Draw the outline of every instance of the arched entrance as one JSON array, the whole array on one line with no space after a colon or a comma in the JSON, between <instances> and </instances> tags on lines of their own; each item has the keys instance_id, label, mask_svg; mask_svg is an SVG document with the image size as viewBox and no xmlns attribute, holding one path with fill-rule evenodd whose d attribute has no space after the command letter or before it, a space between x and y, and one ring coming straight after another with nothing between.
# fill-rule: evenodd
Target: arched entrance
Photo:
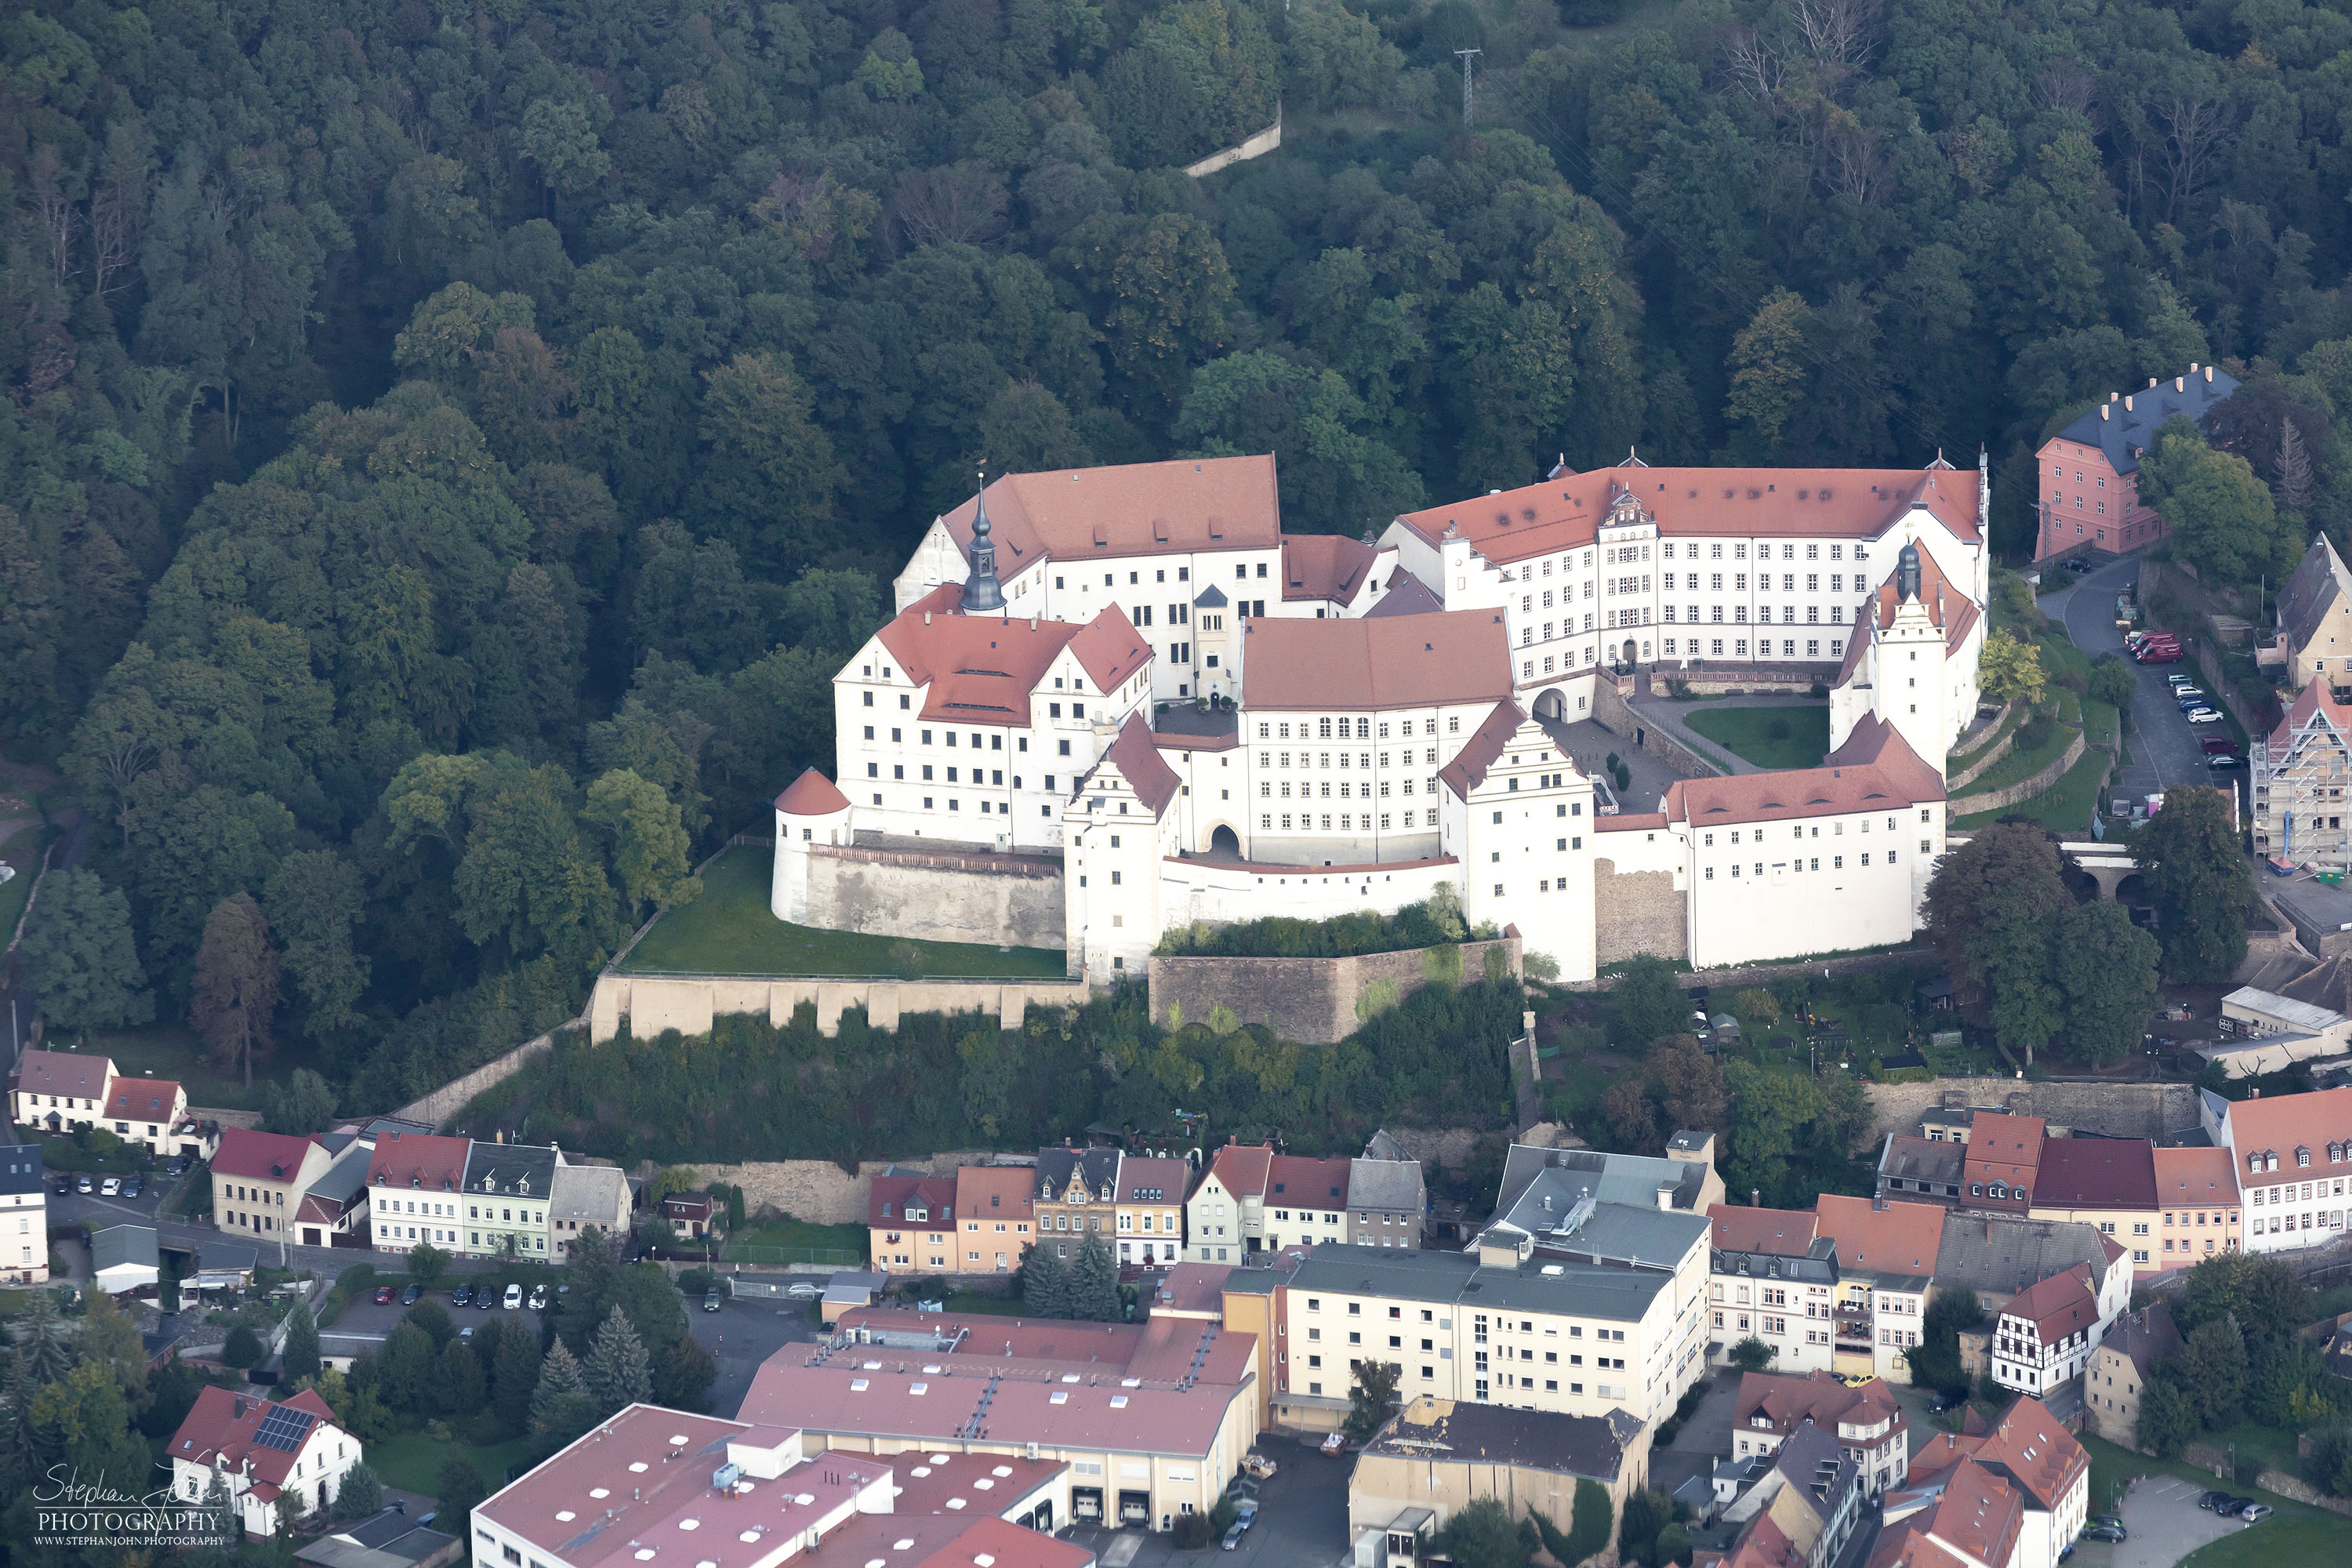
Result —
<instances>
[{"instance_id":1,"label":"arched entrance","mask_svg":"<svg viewBox=\"0 0 2352 1568\"><path fill-rule=\"evenodd\" d=\"M1539 720L1549 721L1562 721L1565 717L1565 701L1560 690L1554 689L1542 692L1534 701L1534 716Z\"/></svg>"},{"instance_id":2,"label":"arched entrance","mask_svg":"<svg viewBox=\"0 0 2352 1568\"><path fill-rule=\"evenodd\" d=\"M1622 645L1621 662L1630 665L1637 662L1637 645L1635 640L1628 638Z\"/></svg>"},{"instance_id":3,"label":"arched entrance","mask_svg":"<svg viewBox=\"0 0 2352 1568\"><path fill-rule=\"evenodd\" d=\"M1219 825L1212 833L1209 845L1209 854L1230 857L1237 859L1241 858L1241 848L1236 832L1230 826Z\"/></svg>"}]
</instances>

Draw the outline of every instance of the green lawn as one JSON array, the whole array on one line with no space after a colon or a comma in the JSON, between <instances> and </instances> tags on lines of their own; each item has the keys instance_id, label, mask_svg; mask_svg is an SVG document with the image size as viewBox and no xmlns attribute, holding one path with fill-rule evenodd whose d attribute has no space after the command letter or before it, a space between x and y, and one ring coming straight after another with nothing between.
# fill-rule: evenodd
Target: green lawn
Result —
<instances>
[{"instance_id":1,"label":"green lawn","mask_svg":"<svg viewBox=\"0 0 2352 1568\"><path fill-rule=\"evenodd\" d=\"M924 942L903 943L887 937L812 929L775 920L769 908L773 852L763 846L744 846L727 851L704 872L704 892L695 901L665 913L629 955L623 973L863 978L1060 978L1067 973L1062 951ZM914 949L914 963L902 969L897 955L902 947Z\"/></svg>"},{"instance_id":2,"label":"green lawn","mask_svg":"<svg viewBox=\"0 0 2352 1568\"><path fill-rule=\"evenodd\" d=\"M2053 830L2076 834L2087 830L2107 763L2105 753L2087 749L2084 756L2050 788L2011 807L1954 817L1948 826L1955 830L1971 830L1988 826L2011 816L2025 816Z\"/></svg>"},{"instance_id":3,"label":"green lawn","mask_svg":"<svg viewBox=\"0 0 2352 1568\"><path fill-rule=\"evenodd\" d=\"M1970 796L1998 790L2030 778L2061 756L2080 731L2062 722L2053 724L2053 732L2041 744L2031 749L2019 744L1969 785L1968 792L1952 802L1953 806L1965 810Z\"/></svg>"},{"instance_id":4,"label":"green lawn","mask_svg":"<svg viewBox=\"0 0 2352 1568\"><path fill-rule=\"evenodd\" d=\"M2181 1560L2181 1568L2271 1568L2274 1565L2352 1562L2352 1520L2288 1500L2240 1480L2227 1483L2231 1491L2258 1497L2275 1510L2273 1517L2253 1527L2214 1541ZM2122 1485L2135 1476L2169 1475L2210 1487L2221 1484L2207 1471L2183 1462L2158 1460L2085 1435L2079 1439L2092 1460L2091 1512L2108 1511Z\"/></svg>"},{"instance_id":5,"label":"green lawn","mask_svg":"<svg viewBox=\"0 0 2352 1568\"><path fill-rule=\"evenodd\" d=\"M993 1295L963 1289L950 1292L943 1304L943 1311L947 1314L1022 1316L1024 1307L1019 1298Z\"/></svg>"},{"instance_id":6,"label":"green lawn","mask_svg":"<svg viewBox=\"0 0 2352 1568\"><path fill-rule=\"evenodd\" d=\"M93 1032L86 1049L110 1055L119 1071L127 1076L152 1076L177 1080L185 1087L191 1107L261 1110L267 1079L284 1079L296 1067L320 1068L317 1053L305 1043L290 1037L281 1038L270 1058L257 1063L253 1088L245 1088L241 1070L221 1071L214 1067L201 1041L186 1026L173 1022L117 1032Z\"/></svg>"},{"instance_id":7,"label":"green lawn","mask_svg":"<svg viewBox=\"0 0 2352 1568\"><path fill-rule=\"evenodd\" d=\"M1715 741L1745 760L1768 770L1818 767L1828 749L1829 714L1826 705L1775 705L1771 706L1708 710L1687 714L1684 721L1694 731Z\"/></svg>"},{"instance_id":8,"label":"green lawn","mask_svg":"<svg viewBox=\"0 0 2352 1568\"><path fill-rule=\"evenodd\" d=\"M522 1461L527 1440L520 1438L486 1447L454 1440L437 1442L422 1430L404 1433L366 1445L365 1460L385 1486L433 1498L438 1496L440 1469L453 1451L470 1458L492 1491L503 1484L510 1468Z\"/></svg>"},{"instance_id":9,"label":"green lawn","mask_svg":"<svg viewBox=\"0 0 2352 1568\"><path fill-rule=\"evenodd\" d=\"M847 1268L863 1268L868 1257L870 1237L866 1226L853 1224L824 1225L797 1221L772 1222L730 1234L726 1239L722 1258L731 1263L753 1265L798 1263L826 1264Z\"/></svg>"}]
</instances>

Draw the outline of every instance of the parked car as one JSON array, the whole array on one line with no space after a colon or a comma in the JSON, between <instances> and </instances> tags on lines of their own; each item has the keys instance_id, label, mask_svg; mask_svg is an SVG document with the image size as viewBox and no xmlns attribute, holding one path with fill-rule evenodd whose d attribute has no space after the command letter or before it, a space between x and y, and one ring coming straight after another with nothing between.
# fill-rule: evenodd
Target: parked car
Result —
<instances>
[{"instance_id":1,"label":"parked car","mask_svg":"<svg viewBox=\"0 0 2352 1568\"><path fill-rule=\"evenodd\" d=\"M100 1195L111 1196L119 1195L121 1189L121 1177L109 1175L103 1179L100 1188Z\"/></svg>"},{"instance_id":2,"label":"parked car","mask_svg":"<svg viewBox=\"0 0 2352 1568\"><path fill-rule=\"evenodd\" d=\"M55 1179L54 1189L58 1195L69 1194L75 1190L75 1178L69 1174L60 1174Z\"/></svg>"},{"instance_id":3,"label":"parked car","mask_svg":"<svg viewBox=\"0 0 2352 1568\"><path fill-rule=\"evenodd\" d=\"M388 1284L377 1288L373 1298L374 1304L380 1305L392 1304L394 1300L395 1292L394 1288Z\"/></svg>"},{"instance_id":4,"label":"parked car","mask_svg":"<svg viewBox=\"0 0 2352 1568\"><path fill-rule=\"evenodd\" d=\"M122 1195L127 1198L137 1198L142 1196L145 1185L143 1176L135 1173L125 1179L122 1187Z\"/></svg>"},{"instance_id":5,"label":"parked car","mask_svg":"<svg viewBox=\"0 0 2352 1568\"><path fill-rule=\"evenodd\" d=\"M2226 737L2205 737L2200 742L2201 749L2207 752L2235 752L2237 748L2235 742Z\"/></svg>"},{"instance_id":6,"label":"parked car","mask_svg":"<svg viewBox=\"0 0 2352 1568\"><path fill-rule=\"evenodd\" d=\"M2119 1515L2105 1515L2093 1516L2086 1521L2093 1526L2104 1525L2123 1526L2123 1521Z\"/></svg>"},{"instance_id":7,"label":"parked car","mask_svg":"<svg viewBox=\"0 0 2352 1568\"><path fill-rule=\"evenodd\" d=\"M2196 724L2218 723L2222 721L2223 716L2219 710L2210 708L2195 708L2188 710L2186 717L2190 723Z\"/></svg>"},{"instance_id":8,"label":"parked car","mask_svg":"<svg viewBox=\"0 0 2352 1568\"><path fill-rule=\"evenodd\" d=\"M2221 1505L2229 1500L2229 1494L2219 1490L2208 1489L2201 1494L2198 1502L2199 1508L2206 1511L2220 1511Z\"/></svg>"},{"instance_id":9,"label":"parked car","mask_svg":"<svg viewBox=\"0 0 2352 1568\"><path fill-rule=\"evenodd\" d=\"M2120 1525L2098 1524L2084 1530L2083 1538L2089 1541L2112 1543L2119 1543L2128 1540L2127 1531Z\"/></svg>"},{"instance_id":10,"label":"parked car","mask_svg":"<svg viewBox=\"0 0 2352 1568\"><path fill-rule=\"evenodd\" d=\"M424 1292L422 1284L412 1282L405 1287L401 1295L400 1300L402 1305L413 1305L421 1300Z\"/></svg>"},{"instance_id":11,"label":"parked car","mask_svg":"<svg viewBox=\"0 0 2352 1568\"><path fill-rule=\"evenodd\" d=\"M468 1325L459 1329L457 1337L462 1341L469 1341L473 1338L475 1331L473 1326Z\"/></svg>"},{"instance_id":12,"label":"parked car","mask_svg":"<svg viewBox=\"0 0 2352 1568\"><path fill-rule=\"evenodd\" d=\"M475 1304L477 1308L486 1310L496 1310L499 1304L499 1293L494 1282L480 1286L476 1293Z\"/></svg>"},{"instance_id":13,"label":"parked car","mask_svg":"<svg viewBox=\"0 0 2352 1568\"><path fill-rule=\"evenodd\" d=\"M2274 1510L2270 1505L2257 1501L2247 1501L2238 1511L2238 1517L2251 1522L2270 1517Z\"/></svg>"},{"instance_id":14,"label":"parked car","mask_svg":"<svg viewBox=\"0 0 2352 1568\"><path fill-rule=\"evenodd\" d=\"M188 1157L184 1155L174 1155L167 1162L165 1167L165 1174L175 1177L183 1174L188 1170L190 1163Z\"/></svg>"},{"instance_id":15,"label":"parked car","mask_svg":"<svg viewBox=\"0 0 2352 1568\"><path fill-rule=\"evenodd\" d=\"M1941 1414L1958 1407L1964 1401L1964 1395L1954 1391L1938 1391L1931 1399L1929 1406L1931 1413Z\"/></svg>"},{"instance_id":16,"label":"parked car","mask_svg":"<svg viewBox=\"0 0 2352 1568\"><path fill-rule=\"evenodd\" d=\"M1240 1500L1235 1505L1237 1522L1242 1529L1246 1530L1254 1525L1258 1515L1260 1504L1255 1498Z\"/></svg>"},{"instance_id":17,"label":"parked car","mask_svg":"<svg viewBox=\"0 0 2352 1568\"><path fill-rule=\"evenodd\" d=\"M1244 1532L1245 1526L1236 1522L1228 1529L1222 1540L1222 1550L1232 1551L1236 1549Z\"/></svg>"},{"instance_id":18,"label":"parked car","mask_svg":"<svg viewBox=\"0 0 2352 1568\"><path fill-rule=\"evenodd\" d=\"M715 1286L706 1291L702 1303L702 1309L707 1312L715 1312L719 1310L723 1303L722 1292Z\"/></svg>"},{"instance_id":19,"label":"parked car","mask_svg":"<svg viewBox=\"0 0 2352 1568\"><path fill-rule=\"evenodd\" d=\"M460 1283L452 1291L450 1303L453 1308L467 1306L472 1303L475 1293L475 1287L470 1283Z\"/></svg>"},{"instance_id":20,"label":"parked car","mask_svg":"<svg viewBox=\"0 0 2352 1568\"><path fill-rule=\"evenodd\" d=\"M90 1174L84 1173L76 1177L75 1189L78 1194L89 1194L95 1191L95 1182Z\"/></svg>"},{"instance_id":21,"label":"parked car","mask_svg":"<svg viewBox=\"0 0 2352 1568\"><path fill-rule=\"evenodd\" d=\"M823 1294L821 1288L811 1282L796 1282L787 1287L785 1293L789 1299L802 1300L815 1300Z\"/></svg>"},{"instance_id":22,"label":"parked car","mask_svg":"<svg viewBox=\"0 0 2352 1568\"><path fill-rule=\"evenodd\" d=\"M2244 759L2233 753L2216 753L2206 756L2206 764L2210 770L2225 771L2244 765Z\"/></svg>"},{"instance_id":23,"label":"parked car","mask_svg":"<svg viewBox=\"0 0 2352 1568\"><path fill-rule=\"evenodd\" d=\"M510 1311L520 1310L523 1304L524 1297L520 1283L509 1283L506 1289L504 1299L504 1309Z\"/></svg>"},{"instance_id":24,"label":"parked car","mask_svg":"<svg viewBox=\"0 0 2352 1568\"><path fill-rule=\"evenodd\" d=\"M548 1286L542 1282L535 1287L529 1299L529 1305L534 1311L543 1310L546 1306L549 1297Z\"/></svg>"}]
</instances>

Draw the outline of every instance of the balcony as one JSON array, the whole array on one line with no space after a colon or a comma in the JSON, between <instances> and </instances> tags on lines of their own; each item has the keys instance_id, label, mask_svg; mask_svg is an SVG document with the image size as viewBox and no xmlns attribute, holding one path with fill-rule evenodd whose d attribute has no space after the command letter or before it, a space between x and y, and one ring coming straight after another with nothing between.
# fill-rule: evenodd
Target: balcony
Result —
<instances>
[{"instance_id":1,"label":"balcony","mask_svg":"<svg viewBox=\"0 0 2352 1568\"><path fill-rule=\"evenodd\" d=\"M1835 1340L1841 1343L1868 1345L1874 1340L1871 1313L1867 1309L1841 1307L1833 1311Z\"/></svg>"}]
</instances>

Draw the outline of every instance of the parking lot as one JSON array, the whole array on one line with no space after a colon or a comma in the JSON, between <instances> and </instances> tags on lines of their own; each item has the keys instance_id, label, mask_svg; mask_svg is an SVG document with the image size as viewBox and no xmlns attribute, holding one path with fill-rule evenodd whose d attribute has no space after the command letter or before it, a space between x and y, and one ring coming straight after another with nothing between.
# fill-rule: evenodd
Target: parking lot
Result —
<instances>
[{"instance_id":1,"label":"parking lot","mask_svg":"<svg viewBox=\"0 0 2352 1568\"><path fill-rule=\"evenodd\" d=\"M1255 1446L1277 1461L1278 1469L1261 1488L1258 1522L1244 1533L1232 1553L1220 1553L1214 1561L1242 1568L1262 1563L1273 1568L1326 1568L1346 1557L1349 1544L1347 1516L1348 1480L1355 1456L1326 1457L1306 1444L1266 1434ZM1181 1562L1198 1562L1197 1554L1177 1550L1171 1535L1131 1529L1077 1527L1064 1532L1065 1538L1096 1552L1104 1568L1165 1568Z\"/></svg>"},{"instance_id":2,"label":"parking lot","mask_svg":"<svg viewBox=\"0 0 2352 1568\"><path fill-rule=\"evenodd\" d=\"M2200 1547L2224 1535L2262 1526L2201 1510L2196 1504L2207 1487L2191 1480L2160 1475L2140 1480L2131 1487L2118 1510L2130 1539L2112 1548L2113 1568L2168 1568Z\"/></svg>"},{"instance_id":3,"label":"parking lot","mask_svg":"<svg viewBox=\"0 0 2352 1568\"><path fill-rule=\"evenodd\" d=\"M731 1418L736 1414L760 1365L786 1342L813 1342L818 1334L809 1301L750 1299L726 1300L717 1312L705 1311L700 1297L686 1300L691 1338L712 1356L718 1371L708 1396L708 1408L715 1415Z\"/></svg>"},{"instance_id":4,"label":"parking lot","mask_svg":"<svg viewBox=\"0 0 2352 1568\"><path fill-rule=\"evenodd\" d=\"M2133 666L2137 683L2131 708L2131 725L2123 741L2132 761L2115 773L2105 793L2108 797L2143 798L2146 795L2200 782L2223 783L2245 778L2245 770L2208 770L2200 744L2206 736L2230 738L2232 732L2226 722L2192 727L2179 710L2167 677L2177 672L2197 677L2200 688L2205 685L2192 663ZM2061 617L2071 640L2086 655L2124 654L2123 636L2114 622L2115 598L2136 584L2140 563L2136 555L2117 559L2080 576L2073 587L2043 595L2039 601L2043 613Z\"/></svg>"},{"instance_id":5,"label":"parking lot","mask_svg":"<svg viewBox=\"0 0 2352 1568\"><path fill-rule=\"evenodd\" d=\"M400 1304L396 1292L392 1303L378 1305L372 1293L350 1303L329 1331L337 1335L380 1339L390 1334L408 1309ZM495 1304L488 1312L475 1307L451 1307L452 1287L429 1290L421 1299L448 1311L453 1326L461 1331L494 1318L513 1324L520 1322L535 1336L539 1331L539 1314L525 1307L509 1313Z\"/></svg>"}]
</instances>

